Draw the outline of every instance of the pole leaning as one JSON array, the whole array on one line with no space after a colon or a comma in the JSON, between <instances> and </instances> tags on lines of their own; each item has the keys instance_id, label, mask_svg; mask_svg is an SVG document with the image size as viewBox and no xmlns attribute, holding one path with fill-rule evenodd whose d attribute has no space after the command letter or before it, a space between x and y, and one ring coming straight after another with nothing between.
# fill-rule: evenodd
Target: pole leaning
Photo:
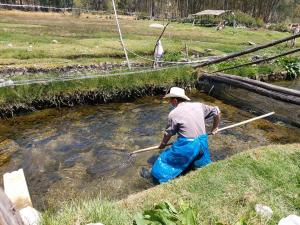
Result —
<instances>
[{"instance_id":1,"label":"pole leaning","mask_svg":"<svg viewBox=\"0 0 300 225\"><path fill-rule=\"evenodd\" d=\"M119 33L120 41L124 51L127 63L129 69L131 70L131 66L129 60L126 48L122 37L122 33L120 27L117 13L115 3L115 1L113 0L112 1L115 17L115 19L117 24L117 28Z\"/></svg>"}]
</instances>

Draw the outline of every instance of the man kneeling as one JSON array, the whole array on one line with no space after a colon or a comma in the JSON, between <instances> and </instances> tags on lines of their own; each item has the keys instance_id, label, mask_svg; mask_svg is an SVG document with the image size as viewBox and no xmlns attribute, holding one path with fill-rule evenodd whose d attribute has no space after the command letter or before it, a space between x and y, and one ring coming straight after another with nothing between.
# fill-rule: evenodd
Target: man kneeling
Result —
<instances>
[{"instance_id":1,"label":"man kneeling","mask_svg":"<svg viewBox=\"0 0 300 225\"><path fill-rule=\"evenodd\" d=\"M183 172L190 167L199 168L207 165L211 162L210 153L208 147L208 136L205 127L205 120L213 116L213 127L211 133L216 134L217 133L220 121L220 111L218 107L214 107L199 103L187 102L191 100L185 95L185 90L177 87L172 87L169 94L168 94L163 98L169 98L170 103L174 109L169 114L167 127L162 141L159 148L164 149L172 136L177 134L178 138L177 139L170 148L162 152L154 164L151 173L154 178L160 183L166 182L178 176Z\"/></svg>"}]
</instances>

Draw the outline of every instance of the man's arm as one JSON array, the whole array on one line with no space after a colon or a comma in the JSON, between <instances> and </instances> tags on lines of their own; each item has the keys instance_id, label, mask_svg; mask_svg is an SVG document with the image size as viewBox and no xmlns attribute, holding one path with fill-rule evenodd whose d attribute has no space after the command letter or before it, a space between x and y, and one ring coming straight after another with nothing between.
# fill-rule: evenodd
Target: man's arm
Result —
<instances>
[{"instance_id":1,"label":"man's arm","mask_svg":"<svg viewBox=\"0 0 300 225\"><path fill-rule=\"evenodd\" d=\"M213 117L213 125L212 129L211 134L215 135L218 131L218 128L220 123L221 117L221 113L218 114Z\"/></svg>"},{"instance_id":2,"label":"man's arm","mask_svg":"<svg viewBox=\"0 0 300 225\"><path fill-rule=\"evenodd\" d=\"M176 134L178 129L178 125L175 118L174 119L174 115L170 114L168 116L168 121L163 138L161 143L159 147L159 149L164 149L168 143L168 142L172 136Z\"/></svg>"},{"instance_id":3,"label":"man's arm","mask_svg":"<svg viewBox=\"0 0 300 225\"><path fill-rule=\"evenodd\" d=\"M213 126L211 132L213 135L217 133L221 118L221 112L217 106L211 106L203 104L202 103L202 107L204 112L205 119L207 119L211 117L213 117Z\"/></svg>"},{"instance_id":4,"label":"man's arm","mask_svg":"<svg viewBox=\"0 0 300 225\"><path fill-rule=\"evenodd\" d=\"M159 147L159 149L164 149L168 143L169 139L170 141L171 136L172 135L170 135L166 133L165 133L163 137L162 141Z\"/></svg>"}]
</instances>

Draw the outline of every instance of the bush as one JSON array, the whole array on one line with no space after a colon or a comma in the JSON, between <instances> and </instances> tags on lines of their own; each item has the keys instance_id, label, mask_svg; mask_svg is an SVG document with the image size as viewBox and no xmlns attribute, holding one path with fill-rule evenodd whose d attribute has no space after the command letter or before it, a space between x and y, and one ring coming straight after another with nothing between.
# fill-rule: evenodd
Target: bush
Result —
<instances>
[{"instance_id":1,"label":"bush","mask_svg":"<svg viewBox=\"0 0 300 225\"><path fill-rule=\"evenodd\" d=\"M259 18L255 18L248 14L240 11L236 11L235 14L235 19L237 24L244 25L248 27L263 27L264 25L264 24L263 20ZM233 26L234 16L232 15L231 14L228 20L229 24L229 25Z\"/></svg>"},{"instance_id":2,"label":"bush","mask_svg":"<svg viewBox=\"0 0 300 225\"><path fill-rule=\"evenodd\" d=\"M288 57L284 57L279 60L279 64L286 70L287 74L287 79L289 80L293 80L299 77L300 73L300 63L299 59L295 58Z\"/></svg>"},{"instance_id":3,"label":"bush","mask_svg":"<svg viewBox=\"0 0 300 225\"><path fill-rule=\"evenodd\" d=\"M272 30L278 31L281 32L289 32L288 25L284 23L275 23L277 24L272 24L267 27L267 29Z\"/></svg>"},{"instance_id":4,"label":"bush","mask_svg":"<svg viewBox=\"0 0 300 225\"><path fill-rule=\"evenodd\" d=\"M137 19L140 20L149 20L150 18L150 17L148 13L141 12L137 14Z\"/></svg>"}]
</instances>

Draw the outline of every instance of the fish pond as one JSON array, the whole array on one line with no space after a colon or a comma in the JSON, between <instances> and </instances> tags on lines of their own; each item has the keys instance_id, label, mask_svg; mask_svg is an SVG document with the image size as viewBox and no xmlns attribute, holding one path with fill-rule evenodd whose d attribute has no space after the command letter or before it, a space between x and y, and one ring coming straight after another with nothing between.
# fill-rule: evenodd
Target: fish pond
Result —
<instances>
[{"instance_id":1,"label":"fish pond","mask_svg":"<svg viewBox=\"0 0 300 225\"><path fill-rule=\"evenodd\" d=\"M117 103L69 108L43 110L1 121L0 126L0 175L23 167L34 207L42 210L51 207L55 207L64 202L82 197L92 197L96 195L106 199L118 200L136 192L152 187L154 184L138 175L142 167L150 168L157 154L158 150L137 155L129 158L128 152L159 144L166 124L166 119L170 109L168 102L160 97L145 97L131 103ZM209 137L210 148L214 161L221 160L234 154L256 147L270 144L299 142L300 129L288 126L282 123L274 123L267 120L261 120L221 132L214 136ZM207 104L219 106L222 112L222 118L221 127L229 125L254 117L255 115L226 104L221 101L196 91L189 93L193 101L199 101ZM208 130L213 121L207 120Z\"/></svg>"},{"instance_id":2,"label":"fish pond","mask_svg":"<svg viewBox=\"0 0 300 225\"><path fill-rule=\"evenodd\" d=\"M281 86L292 89L297 90L299 90L300 92L300 78L297 79L289 81L282 81L274 82L273 84L280 86Z\"/></svg>"}]
</instances>

